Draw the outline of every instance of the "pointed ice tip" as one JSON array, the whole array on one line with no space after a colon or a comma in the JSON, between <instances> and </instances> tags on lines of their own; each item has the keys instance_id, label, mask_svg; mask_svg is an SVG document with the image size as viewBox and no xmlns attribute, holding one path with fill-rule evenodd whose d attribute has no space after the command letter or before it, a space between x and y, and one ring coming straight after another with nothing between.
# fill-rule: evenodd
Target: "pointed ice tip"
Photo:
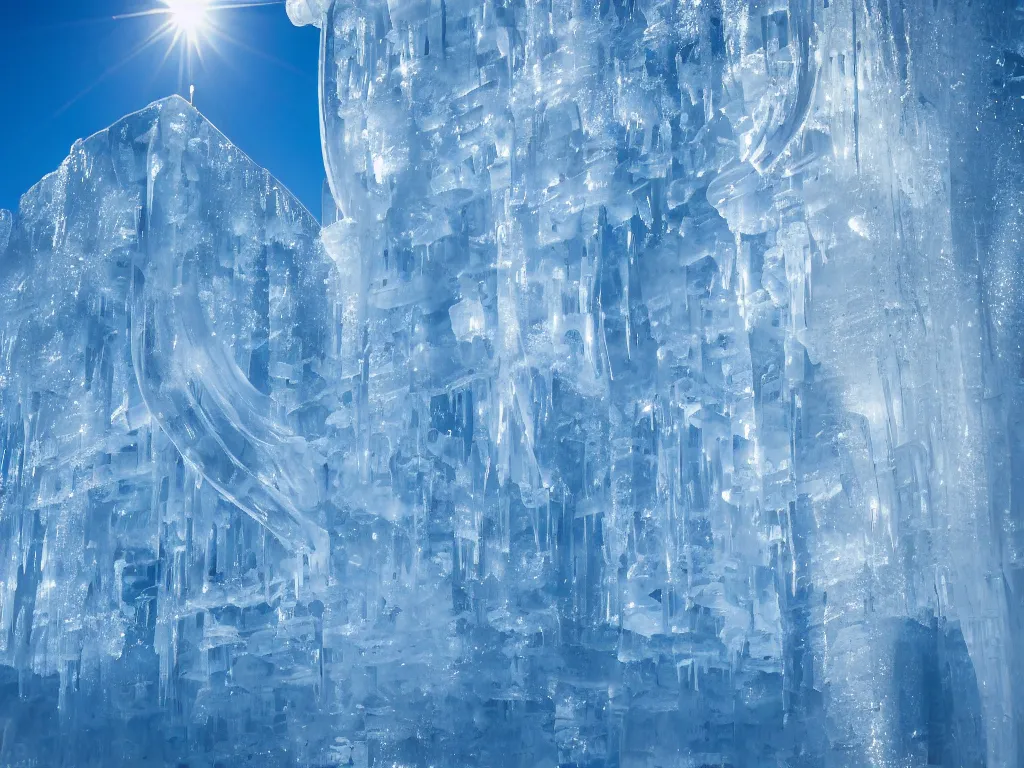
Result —
<instances>
[{"instance_id":1,"label":"pointed ice tip","mask_svg":"<svg viewBox=\"0 0 1024 768\"><path fill-rule=\"evenodd\" d=\"M192 106L187 99L186 99L181 95L177 93L173 93L173 94L158 100L154 103L161 103L174 102L176 101L181 102L187 105Z\"/></svg>"},{"instance_id":2,"label":"pointed ice tip","mask_svg":"<svg viewBox=\"0 0 1024 768\"><path fill-rule=\"evenodd\" d=\"M162 107L174 105L180 108L185 107L197 113L201 114L189 100L178 93L175 93L154 102L149 106L154 107Z\"/></svg>"},{"instance_id":3,"label":"pointed ice tip","mask_svg":"<svg viewBox=\"0 0 1024 768\"><path fill-rule=\"evenodd\" d=\"M101 134L115 125L133 117L150 113L159 113L169 109L187 114L193 114L203 118L206 122L210 122L189 100L180 94L174 93L152 102L134 112L127 114L110 126L100 131Z\"/></svg>"},{"instance_id":4,"label":"pointed ice tip","mask_svg":"<svg viewBox=\"0 0 1024 768\"><path fill-rule=\"evenodd\" d=\"M159 99L136 111L123 116L110 125L83 139L76 140L61 168L45 176L25 194L30 195L44 182L65 167L75 155L94 153L102 154L108 151L107 145L111 136L120 135L122 139L127 134L141 139L165 114L172 117L181 116L186 118L183 129L195 133L206 131L213 132L205 135L215 137L219 152L229 147L240 153L255 171L266 173L269 179L286 194L294 206L299 208L315 223L317 218L271 173L250 158L232 142L211 120L180 94L175 93Z\"/></svg>"},{"instance_id":5,"label":"pointed ice tip","mask_svg":"<svg viewBox=\"0 0 1024 768\"><path fill-rule=\"evenodd\" d=\"M100 136L108 134L114 128L134 118L144 117L162 113L164 109L169 107L185 113L193 113L212 126L212 122L198 110L186 99L179 94L175 93L156 100L142 108L123 116L111 124L84 138L77 139L72 146L71 153L82 146Z\"/></svg>"}]
</instances>

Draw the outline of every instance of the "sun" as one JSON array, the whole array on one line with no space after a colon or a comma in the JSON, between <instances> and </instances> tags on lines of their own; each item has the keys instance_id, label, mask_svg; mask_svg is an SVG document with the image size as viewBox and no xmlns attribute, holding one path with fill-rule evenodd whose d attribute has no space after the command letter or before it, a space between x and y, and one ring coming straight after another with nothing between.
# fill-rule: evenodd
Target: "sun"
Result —
<instances>
[{"instance_id":1,"label":"sun","mask_svg":"<svg viewBox=\"0 0 1024 768\"><path fill-rule=\"evenodd\" d=\"M171 24L177 33L188 39L191 43L195 44L200 36L209 26L209 12L211 8L211 0L160 0L165 6Z\"/></svg>"},{"instance_id":2,"label":"sun","mask_svg":"<svg viewBox=\"0 0 1024 768\"><path fill-rule=\"evenodd\" d=\"M144 0L150 8L114 16L115 20L154 18L160 23L151 30L150 34L117 64L104 73L103 78L162 41L167 41L167 49L157 67L158 71L177 50L179 54L179 87L183 87L183 78L188 77L187 83L192 83L193 59L201 66L205 65L204 49L209 48L219 55L218 42L223 41L251 51L251 47L231 35L225 17L231 11L283 4L286 0Z\"/></svg>"}]
</instances>

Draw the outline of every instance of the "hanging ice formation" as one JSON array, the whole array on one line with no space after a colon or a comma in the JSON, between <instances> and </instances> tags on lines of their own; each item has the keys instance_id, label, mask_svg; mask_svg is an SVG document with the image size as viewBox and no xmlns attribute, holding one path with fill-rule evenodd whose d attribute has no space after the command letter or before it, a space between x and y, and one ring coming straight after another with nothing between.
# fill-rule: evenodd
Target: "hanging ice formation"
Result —
<instances>
[{"instance_id":1,"label":"hanging ice formation","mask_svg":"<svg viewBox=\"0 0 1024 768\"><path fill-rule=\"evenodd\" d=\"M330 192L322 230L292 197L178 98L158 103L84 142L0 224L2 507L0 511L0 765L660 768L719 766L1017 768L1024 760L1024 14L1013 2L877 0L518 0L288 0L292 21L320 26L322 139Z\"/></svg>"}]
</instances>

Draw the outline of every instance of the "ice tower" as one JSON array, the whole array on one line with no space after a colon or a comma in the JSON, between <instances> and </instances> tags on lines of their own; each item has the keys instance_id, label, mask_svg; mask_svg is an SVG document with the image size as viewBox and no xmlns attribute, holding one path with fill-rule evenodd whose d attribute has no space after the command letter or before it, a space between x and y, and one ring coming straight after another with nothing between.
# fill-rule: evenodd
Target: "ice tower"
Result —
<instances>
[{"instance_id":1,"label":"ice tower","mask_svg":"<svg viewBox=\"0 0 1024 768\"><path fill-rule=\"evenodd\" d=\"M0 766L148 766L312 768L768 768L1018 768L1024 760L1024 13L1019 3L892 0L468 0L288 0L291 20L321 28L321 136L329 189L322 226L182 99L163 100L84 141L0 223Z\"/></svg>"},{"instance_id":2,"label":"ice tower","mask_svg":"<svg viewBox=\"0 0 1024 768\"><path fill-rule=\"evenodd\" d=\"M215 765L214 756L260 754L254 722L235 718L243 709L272 722L285 689L269 681L239 697L237 674L260 677L269 661L224 656L243 636L292 622L297 638L266 653L312 654L312 620L304 603L297 616L278 614L281 590L297 595L303 574L317 568L328 548L319 502L324 462L318 442L325 425L317 398L331 396L333 270L318 243L319 224L287 191L234 147L182 99L174 97L150 106L74 146L67 160L23 197L17 214L0 217L2 297L0 567L0 696L4 722L0 764L7 766ZM279 659L273 666L295 682L303 677Z\"/></svg>"}]
</instances>

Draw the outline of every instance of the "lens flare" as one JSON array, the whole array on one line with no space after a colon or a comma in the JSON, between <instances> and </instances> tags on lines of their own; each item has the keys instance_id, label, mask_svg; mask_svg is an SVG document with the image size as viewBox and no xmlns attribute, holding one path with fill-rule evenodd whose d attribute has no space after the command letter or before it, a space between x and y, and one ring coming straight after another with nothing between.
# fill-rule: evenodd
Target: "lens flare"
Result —
<instances>
[{"instance_id":1,"label":"lens flare","mask_svg":"<svg viewBox=\"0 0 1024 768\"><path fill-rule=\"evenodd\" d=\"M157 19L159 23L148 36L116 64L103 73L97 81L90 85L61 109L65 109L115 71L162 41L167 42L167 50L157 66L158 71L175 52L179 52L179 89L188 84L190 93L194 92L193 77L193 58L201 66L205 66L204 49L209 48L219 55L223 55L217 44L223 41L280 64L260 50L253 48L229 33L225 17L231 11L284 4L285 0L145 0L151 7L141 10L114 16L114 20Z\"/></svg>"},{"instance_id":2,"label":"lens flare","mask_svg":"<svg viewBox=\"0 0 1024 768\"><path fill-rule=\"evenodd\" d=\"M161 0L167 9L170 20L176 31L194 43L208 25L208 13L210 9L210 0Z\"/></svg>"}]
</instances>

